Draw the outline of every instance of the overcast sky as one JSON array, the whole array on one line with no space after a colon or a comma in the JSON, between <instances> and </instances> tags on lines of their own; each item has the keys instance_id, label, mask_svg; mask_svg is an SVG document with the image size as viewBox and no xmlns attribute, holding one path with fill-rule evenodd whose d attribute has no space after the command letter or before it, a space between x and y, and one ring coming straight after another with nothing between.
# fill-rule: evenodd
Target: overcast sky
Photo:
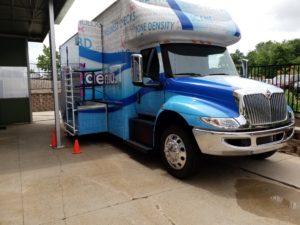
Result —
<instances>
[{"instance_id":1,"label":"overcast sky","mask_svg":"<svg viewBox=\"0 0 300 225\"><path fill-rule=\"evenodd\" d=\"M242 39L236 44L229 47L230 52L234 52L236 49L240 49L242 52L246 53L254 49L257 43L270 40L281 42L280 41L300 38L300 0L249 0L245 1L239 0L185 0L190 2L220 7L226 9L231 15L240 28L242 35ZM56 25L55 30L57 48L73 35L77 32L77 24L80 19L88 20L92 20L106 8L116 0L75 0L72 6L61 23L60 25ZM41 52L42 44L32 43L30 45L30 62L35 62L37 57ZM44 42L48 47L48 35Z\"/></svg>"}]
</instances>

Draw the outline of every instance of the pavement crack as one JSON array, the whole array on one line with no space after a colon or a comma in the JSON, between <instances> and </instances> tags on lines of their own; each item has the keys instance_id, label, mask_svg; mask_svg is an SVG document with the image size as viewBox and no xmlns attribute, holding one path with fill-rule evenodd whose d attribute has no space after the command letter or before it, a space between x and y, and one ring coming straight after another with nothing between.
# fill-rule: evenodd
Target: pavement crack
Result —
<instances>
[{"instance_id":1,"label":"pavement crack","mask_svg":"<svg viewBox=\"0 0 300 225\"><path fill-rule=\"evenodd\" d=\"M271 180L279 183L284 185L295 189L300 190L300 187L284 182L270 177L254 172L244 168L241 168L243 172L244 171L248 173L253 174L257 176L263 177L263 178Z\"/></svg>"},{"instance_id":2,"label":"pavement crack","mask_svg":"<svg viewBox=\"0 0 300 225\"><path fill-rule=\"evenodd\" d=\"M132 196L131 201L134 201L142 199L147 199L150 197L148 196L142 196L140 197L133 197Z\"/></svg>"},{"instance_id":3,"label":"pavement crack","mask_svg":"<svg viewBox=\"0 0 300 225\"><path fill-rule=\"evenodd\" d=\"M256 172L254 172L248 169L244 168L240 166L233 165L229 163L225 163L221 161L220 162L220 163L226 166L230 166L231 168L238 169L247 173L255 175L266 179L271 180L278 183L282 184L289 187L293 188L297 190L300 190L300 187L292 184L290 184L286 182L278 180L279 179L272 178L268 176L260 174ZM284 161L282 160L277 161L280 163L280 161ZM290 159L289 157L288 159Z\"/></svg>"},{"instance_id":4,"label":"pavement crack","mask_svg":"<svg viewBox=\"0 0 300 225\"><path fill-rule=\"evenodd\" d=\"M62 168L62 161L59 155L59 152L57 152L57 157L59 164L59 174L58 176L59 186L61 190L61 194L62 204L63 214L64 216L62 220L63 220L66 225L66 213L65 208L64 193L63 189L62 180L61 182L63 172L64 172Z\"/></svg>"},{"instance_id":5,"label":"pavement crack","mask_svg":"<svg viewBox=\"0 0 300 225\"><path fill-rule=\"evenodd\" d=\"M163 211L159 204L156 204L155 206L156 210L158 210L161 215L168 220L168 222L172 225L176 225L174 221L173 221L171 217L170 217L165 213Z\"/></svg>"},{"instance_id":6,"label":"pavement crack","mask_svg":"<svg viewBox=\"0 0 300 225\"><path fill-rule=\"evenodd\" d=\"M181 189L184 187L180 187L178 188L174 188L170 189L155 193L146 195L145 196L137 197L132 197L129 199L125 201L118 202L111 204L98 208L91 210L89 210L85 212L72 215L71 215L67 217L66 216L66 220L73 217L85 215L94 212L110 208L117 206L123 205L132 202L144 199L148 199L154 196L167 192L175 190ZM171 218L166 217L170 223L170 224L175 225L176 225L172 220Z\"/></svg>"}]
</instances>

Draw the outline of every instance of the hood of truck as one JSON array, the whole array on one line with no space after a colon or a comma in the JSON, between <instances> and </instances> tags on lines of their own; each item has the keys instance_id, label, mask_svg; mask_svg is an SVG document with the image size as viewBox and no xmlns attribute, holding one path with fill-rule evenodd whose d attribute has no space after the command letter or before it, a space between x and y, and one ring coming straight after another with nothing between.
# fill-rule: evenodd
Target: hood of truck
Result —
<instances>
[{"instance_id":1,"label":"hood of truck","mask_svg":"<svg viewBox=\"0 0 300 225\"><path fill-rule=\"evenodd\" d=\"M265 83L249 79L238 77L240 76L214 75L216 76L195 77L191 77L175 78L167 79L166 86L166 97L171 96L175 94L197 98L203 101L208 101L226 108L232 112L236 112L234 116L239 116L237 105L233 94L235 90L241 89L250 90L254 90L258 93L265 93L269 89L275 90L279 92L281 91L281 89Z\"/></svg>"}]
</instances>

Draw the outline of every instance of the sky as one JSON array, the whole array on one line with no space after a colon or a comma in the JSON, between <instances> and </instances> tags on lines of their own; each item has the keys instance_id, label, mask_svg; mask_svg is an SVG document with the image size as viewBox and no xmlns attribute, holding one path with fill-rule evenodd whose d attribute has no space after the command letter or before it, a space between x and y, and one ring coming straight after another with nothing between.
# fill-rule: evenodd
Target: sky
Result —
<instances>
[{"instance_id":1,"label":"sky","mask_svg":"<svg viewBox=\"0 0 300 225\"><path fill-rule=\"evenodd\" d=\"M184 0L198 4L221 8L227 10L239 27L241 31L242 37L239 42L229 47L229 51L234 52L237 48L246 54L250 51L255 49L256 44L270 40L280 42L284 40L289 40L297 38L300 38L300 0L216 0ZM56 49L77 32L77 24L79 20L92 20L116 0L75 0L72 6L64 18L60 25L55 25ZM30 43L29 48L30 63L36 62L36 58L41 54L42 47L42 43ZM48 35L44 41L44 45L49 45Z\"/></svg>"}]
</instances>

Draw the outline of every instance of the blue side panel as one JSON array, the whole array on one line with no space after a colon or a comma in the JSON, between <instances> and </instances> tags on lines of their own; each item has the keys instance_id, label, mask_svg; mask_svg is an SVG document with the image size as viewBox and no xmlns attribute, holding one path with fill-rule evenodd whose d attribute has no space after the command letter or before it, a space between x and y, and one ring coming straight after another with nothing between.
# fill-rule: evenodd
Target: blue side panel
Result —
<instances>
[{"instance_id":1,"label":"blue side panel","mask_svg":"<svg viewBox=\"0 0 300 225\"><path fill-rule=\"evenodd\" d=\"M99 62L99 61L104 64L115 64L113 65L120 64L124 64L125 67L123 68L124 70L130 68L130 57L132 53L130 52L126 52L106 53L101 53L87 48L81 47L79 48L80 54L80 56L86 58L90 60Z\"/></svg>"},{"instance_id":2,"label":"blue side panel","mask_svg":"<svg viewBox=\"0 0 300 225\"><path fill-rule=\"evenodd\" d=\"M124 119L122 107L117 108L119 109L119 110L112 112L110 112L110 107L108 108L109 112L108 115L109 133L110 133L122 138L124 137L124 123L123 121Z\"/></svg>"},{"instance_id":3,"label":"blue side panel","mask_svg":"<svg viewBox=\"0 0 300 225\"><path fill-rule=\"evenodd\" d=\"M108 109L109 112L108 115L109 133L111 133L125 140L129 140L129 119L135 117L136 117L136 111L135 106L136 105L132 104L127 106L121 107L116 107L116 106ZM113 112L111 109L113 108Z\"/></svg>"},{"instance_id":4,"label":"blue side panel","mask_svg":"<svg viewBox=\"0 0 300 225\"><path fill-rule=\"evenodd\" d=\"M130 73L130 54L125 53L119 55L114 59L110 58L106 53L105 56L118 63L116 64L113 63L105 65L109 71L119 75L116 76L117 83L113 85L108 85L104 86L105 98L108 102L113 102L108 107L108 114L109 132L123 139L129 139L129 119L135 117L137 114L135 106L136 98L136 87L132 83ZM105 58L104 61L109 59Z\"/></svg>"},{"instance_id":5,"label":"blue side panel","mask_svg":"<svg viewBox=\"0 0 300 225\"><path fill-rule=\"evenodd\" d=\"M116 82L110 83L104 83L103 85L96 88L96 98L100 101L105 101L108 105L108 132L117 136L123 139L129 139L129 119L137 116L136 107L137 92L141 89L136 87L132 84L130 72L131 64L131 52L126 51L109 53L100 53L87 48L80 47L80 56L92 61L100 62L103 66L103 74L113 74ZM88 88L85 91L86 100L92 99L92 90ZM80 131L87 133L87 132L91 133L95 132L97 128L94 129L89 126L86 131ZM88 117L95 117L92 115L88 115ZM96 124L96 118L94 122Z\"/></svg>"},{"instance_id":6,"label":"blue side panel","mask_svg":"<svg viewBox=\"0 0 300 225\"><path fill-rule=\"evenodd\" d=\"M98 86L96 87L95 88L95 98L98 99L103 99L103 87L99 86ZM90 88L86 88L85 91L85 101L92 100L93 98L93 90Z\"/></svg>"},{"instance_id":7,"label":"blue side panel","mask_svg":"<svg viewBox=\"0 0 300 225\"><path fill-rule=\"evenodd\" d=\"M101 62L102 60L102 53L100 52L98 52L94 50L80 46L79 47L79 53L80 57L86 58L93 61L97 62Z\"/></svg>"},{"instance_id":8,"label":"blue side panel","mask_svg":"<svg viewBox=\"0 0 300 225\"><path fill-rule=\"evenodd\" d=\"M139 113L148 115L152 116L156 116L159 110L159 109L163 103L164 99L164 92L153 89L150 91L146 93L141 92L145 89L142 89L140 93L141 93L141 104L137 106L138 108Z\"/></svg>"},{"instance_id":9,"label":"blue side panel","mask_svg":"<svg viewBox=\"0 0 300 225\"><path fill-rule=\"evenodd\" d=\"M104 109L99 110L99 109L95 110L79 111L78 112L78 135L92 134L95 133L105 132L107 131L106 126L106 113Z\"/></svg>"}]
</instances>

